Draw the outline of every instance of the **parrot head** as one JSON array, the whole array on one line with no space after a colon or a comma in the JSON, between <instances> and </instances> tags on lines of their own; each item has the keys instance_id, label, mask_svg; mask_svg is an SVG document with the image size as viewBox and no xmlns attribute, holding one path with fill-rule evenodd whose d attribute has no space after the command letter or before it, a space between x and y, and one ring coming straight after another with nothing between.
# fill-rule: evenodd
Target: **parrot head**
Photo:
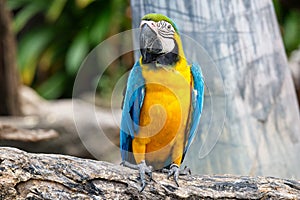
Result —
<instances>
[{"instance_id":1,"label":"parrot head","mask_svg":"<svg viewBox=\"0 0 300 200\"><path fill-rule=\"evenodd\" d=\"M179 52L182 47L179 36L177 27L173 21L169 18L161 14L152 13L144 16L141 21L140 26L140 49L142 57L142 64L154 64L155 66L164 65L172 65L178 61L180 56L180 52Z\"/></svg>"}]
</instances>

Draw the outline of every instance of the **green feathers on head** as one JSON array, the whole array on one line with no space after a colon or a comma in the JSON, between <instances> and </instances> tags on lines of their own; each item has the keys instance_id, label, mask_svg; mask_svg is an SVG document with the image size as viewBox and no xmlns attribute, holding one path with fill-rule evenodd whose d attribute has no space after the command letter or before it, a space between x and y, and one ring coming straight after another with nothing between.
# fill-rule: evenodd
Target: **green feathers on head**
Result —
<instances>
[{"instance_id":1,"label":"green feathers on head","mask_svg":"<svg viewBox=\"0 0 300 200\"><path fill-rule=\"evenodd\" d=\"M176 25L171 19L166 16L162 14L152 13L148 13L150 14L146 14L142 19L143 20L151 20L156 22L161 21L162 21L162 20L167 22L171 24L177 33L178 33L178 30Z\"/></svg>"}]
</instances>

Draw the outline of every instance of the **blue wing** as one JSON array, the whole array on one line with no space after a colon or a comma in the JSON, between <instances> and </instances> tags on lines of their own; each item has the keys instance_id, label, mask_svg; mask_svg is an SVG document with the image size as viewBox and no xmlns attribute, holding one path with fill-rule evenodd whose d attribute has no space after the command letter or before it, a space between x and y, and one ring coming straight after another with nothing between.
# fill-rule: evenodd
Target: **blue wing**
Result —
<instances>
[{"instance_id":1,"label":"blue wing","mask_svg":"<svg viewBox=\"0 0 300 200\"><path fill-rule=\"evenodd\" d=\"M129 162L134 163L135 161L132 154L132 141L136 132L137 134L139 130L139 122L140 112L143 102L145 94L145 82L143 78L139 62L138 60L133 67L130 73L128 78L126 92L124 97L123 106L121 125L120 134L120 144L121 156L123 161L125 160Z\"/></svg>"},{"instance_id":2,"label":"blue wing","mask_svg":"<svg viewBox=\"0 0 300 200\"><path fill-rule=\"evenodd\" d=\"M203 106L204 94L204 82L203 77L200 66L196 64L193 63L191 67L191 71L193 79L193 84L192 99L192 107L191 111L192 111L190 126L191 125L188 136L188 140L184 150L183 157L184 158L196 134L197 130L199 124Z\"/></svg>"}]
</instances>

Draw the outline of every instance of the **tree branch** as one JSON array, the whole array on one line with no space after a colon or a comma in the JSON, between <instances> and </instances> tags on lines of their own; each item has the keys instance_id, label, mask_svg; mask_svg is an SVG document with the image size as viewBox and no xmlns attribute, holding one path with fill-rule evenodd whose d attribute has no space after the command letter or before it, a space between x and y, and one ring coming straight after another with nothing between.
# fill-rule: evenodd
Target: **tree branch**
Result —
<instances>
[{"instance_id":1,"label":"tree branch","mask_svg":"<svg viewBox=\"0 0 300 200\"><path fill-rule=\"evenodd\" d=\"M35 142L50 139L57 137L58 137L58 133L56 131L52 130L44 130L40 129L36 130L32 130L18 129L9 125L4 124L0 124L0 140L11 140L27 142Z\"/></svg>"},{"instance_id":2,"label":"tree branch","mask_svg":"<svg viewBox=\"0 0 300 200\"><path fill-rule=\"evenodd\" d=\"M168 180L165 174L158 173L154 173L153 177L155 181L150 182L142 193L138 192L139 184L137 171L132 170L121 166L105 162L78 158L69 156L48 154L32 154L13 148L0 148L0 199L22 199L26 198L37 199L111 199L115 198L124 199L135 198L148 199L160 199L168 197L172 199L193 198L197 199L202 198L208 198L222 199L226 198L247 199L267 199L271 198L278 199L296 199L300 198L300 182L296 181L267 177L257 177L222 175L199 175L180 177L179 183L181 187L177 188L172 179Z\"/></svg>"}]
</instances>

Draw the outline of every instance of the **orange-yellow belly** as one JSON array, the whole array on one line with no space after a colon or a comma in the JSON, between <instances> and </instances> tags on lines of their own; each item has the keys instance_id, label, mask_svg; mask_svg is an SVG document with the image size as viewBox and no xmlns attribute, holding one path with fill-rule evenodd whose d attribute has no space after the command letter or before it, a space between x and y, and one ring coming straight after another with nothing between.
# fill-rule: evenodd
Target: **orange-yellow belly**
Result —
<instances>
[{"instance_id":1,"label":"orange-yellow belly","mask_svg":"<svg viewBox=\"0 0 300 200\"><path fill-rule=\"evenodd\" d=\"M191 80L189 68L187 67L183 72L172 69L165 69L165 68L153 70L144 69L142 72L146 83L146 90L143 104L140 115L140 130L133 142L133 149L135 158L137 163L144 159L146 160L146 163L151 165L156 169L160 169L170 164L175 163L180 165L185 142L185 134L189 116L191 96Z\"/></svg>"}]
</instances>

